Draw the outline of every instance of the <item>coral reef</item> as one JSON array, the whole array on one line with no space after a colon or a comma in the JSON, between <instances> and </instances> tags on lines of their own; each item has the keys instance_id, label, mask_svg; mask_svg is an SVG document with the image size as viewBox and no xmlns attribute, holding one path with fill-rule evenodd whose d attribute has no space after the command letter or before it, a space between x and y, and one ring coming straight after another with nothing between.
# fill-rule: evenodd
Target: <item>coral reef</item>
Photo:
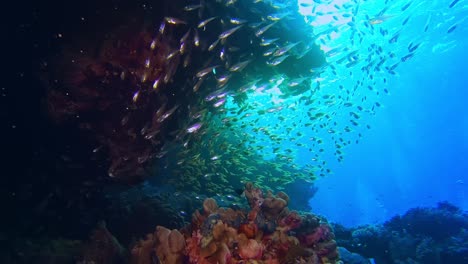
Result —
<instances>
[{"instance_id":1,"label":"coral reef","mask_svg":"<svg viewBox=\"0 0 468 264\"><path fill-rule=\"evenodd\" d=\"M285 193L280 192L275 195L268 191L264 196L264 191L248 182L245 187L245 196L250 206L250 210L234 210L230 208L222 208L218 206L216 200L209 198L205 199L202 211L196 210L192 216L192 223L179 231L171 230L158 226L156 232L148 235L146 239L140 241L132 250L131 263L150 263L155 258L166 263L196 263L200 264L257 263L267 263L271 264L280 263L338 263L338 250L331 227L321 219L310 214L302 216L298 212L290 211L287 206L289 199Z\"/></svg>"},{"instance_id":2,"label":"coral reef","mask_svg":"<svg viewBox=\"0 0 468 264\"><path fill-rule=\"evenodd\" d=\"M340 256L340 258L344 263L349 264L367 264L371 263L367 259L356 253L351 252L347 250L348 249L342 247L338 247Z\"/></svg>"},{"instance_id":3,"label":"coral reef","mask_svg":"<svg viewBox=\"0 0 468 264\"><path fill-rule=\"evenodd\" d=\"M132 264L140 264L153 263L156 258L159 263L170 263L179 264L183 263L184 258L185 240L184 236L177 230L170 230L164 227L158 226L153 234L149 234L145 240L140 241L140 243L132 249Z\"/></svg>"},{"instance_id":4,"label":"coral reef","mask_svg":"<svg viewBox=\"0 0 468 264\"><path fill-rule=\"evenodd\" d=\"M403 215L394 217L382 225L370 225L347 229L338 225L334 225L334 230L339 244L349 250L368 258L374 258L376 263L388 264L399 263L420 263L429 264L452 263L468 263L467 233L468 225L468 215L453 205L443 202L435 208L413 208Z\"/></svg>"}]
</instances>

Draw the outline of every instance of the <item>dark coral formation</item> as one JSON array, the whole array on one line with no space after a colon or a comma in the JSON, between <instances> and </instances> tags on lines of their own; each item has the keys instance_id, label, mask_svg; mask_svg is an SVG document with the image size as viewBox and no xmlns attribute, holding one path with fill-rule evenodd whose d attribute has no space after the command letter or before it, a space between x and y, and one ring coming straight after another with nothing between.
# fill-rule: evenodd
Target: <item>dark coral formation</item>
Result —
<instances>
[{"instance_id":1,"label":"dark coral formation","mask_svg":"<svg viewBox=\"0 0 468 264\"><path fill-rule=\"evenodd\" d=\"M468 217L467 213L448 203L442 202L435 208L413 208L403 215L394 217L382 225L371 225L348 229L338 225L333 226L339 244L354 252L358 253L369 258L374 258L377 263L389 264L398 263L419 263L430 264L453 263L466 263L468 259L468 231Z\"/></svg>"},{"instance_id":2,"label":"dark coral formation","mask_svg":"<svg viewBox=\"0 0 468 264\"><path fill-rule=\"evenodd\" d=\"M267 59L263 54L267 48L261 45L261 40L254 27L240 26L238 32L215 47L209 48L222 32L232 28L227 22L232 17L246 17L251 23L265 21L265 16L278 11L267 2L259 2L254 7L250 1L233 1L230 5L217 1L203 1L203 16L184 11L185 1L178 0L161 2L132 6L122 13L103 8L97 11L114 23L93 18L96 27L88 33L65 32L66 36L71 43L42 63L44 84L47 88L47 106L50 117L59 125L71 127L81 135L81 140L88 145L105 165L110 176L126 182L138 182L149 174L147 170L151 165L150 161L160 158L166 154L165 143L174 141L187 142L191 136L185 131L189 123L193 123L194 115L203 120L207 111L213 111L204 98L214 92L214 87L233 94L239 104L245 97L245 91L238 91L249 79L262 78L268 79L279 72L291 79L310 74L309 69L325 65L324 55L317 45L303 41L304 36L312 36L312 27L306 27L302 15L290 13L287 19L277 21L274 27L260 37L281 37L277 45L295 44L297 51L291 53L283 63L274 67L268 66ZM220 85L214 76L201 76L200 72L214 66L221 76L230 73L229 86ZM203 17L215 17L220 18L211 23L207 30L197 27ZM248 59L248 70L230 70L232 65ZM296 94L309 90L306 84L294 88ZM288 30L297 27L304 24L301 30ZM299 50L308 52L298 55ZM224 55L218 59L220 50ZM170 20L177 17L178 23ZM116 3L107 3L112 7Z\"/></svg>"}]
</instances>

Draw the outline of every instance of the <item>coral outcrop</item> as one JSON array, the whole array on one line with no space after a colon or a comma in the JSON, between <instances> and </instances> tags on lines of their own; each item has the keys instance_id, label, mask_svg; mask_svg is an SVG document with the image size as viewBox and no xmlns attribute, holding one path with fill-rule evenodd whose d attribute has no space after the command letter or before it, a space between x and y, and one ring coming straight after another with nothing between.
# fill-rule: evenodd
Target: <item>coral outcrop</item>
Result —
<instances>
[{"instance_id":1,"label":"coral outcrop","mask_svg":"<svg viewBox=\"0 0 468 264\"><path fill-rule=\"evenodd\" d=\"M133 248L131 263L138 264L152 263L155 259L169 264L186 263L209 264L258 263L272 264L287 263L308 263L312 264L333 263L339 263L338 251L333 232L330 226L320 218L310 214L302 215L294 211L290 211L288 207L289 198L283 191L275 195L269 191L264 195L263 190L247 182L244 193L251 208L244 210L234 210L230 208L220 208L215 199L209 198L204 201L202 210L193 213L191 224L180 230L171 230L158 226L155 233L142 240Z\"/></svg>"}]
</instances>

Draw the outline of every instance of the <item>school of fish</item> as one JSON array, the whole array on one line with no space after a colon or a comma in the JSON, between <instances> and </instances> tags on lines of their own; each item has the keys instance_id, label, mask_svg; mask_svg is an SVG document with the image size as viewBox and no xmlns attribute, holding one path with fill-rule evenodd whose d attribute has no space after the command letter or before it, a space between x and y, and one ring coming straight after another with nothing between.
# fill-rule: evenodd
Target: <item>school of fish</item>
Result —
<instances>
[{"instance_id":1,"label":"school of fish","mask_svg":"<svg viewBox=\"0 0 468 264\"><path fill-rule=\"evenodd\" d=\"M179 122L180 128L173 132L174 140L165 143L157 155L158 163L169 176L167 181L179 189L208 194L234 194L236 187L249 180L278 191L298 178L311 182L332 172L329 164L343 161L346 146L357 143L370 127L369 120L384 105L382 96L392 92L391 80L398 77L397 67L412 60L427 43L424 33L443 29L445 34L452 34L463 21L447 20L448 27L430 22L438 16L449 16L451 11L461 7L461 1L455 0L447 4L446 10L423 15L425 1L380 1L382 9L376 10L373 1L340 1L318 0L303 1L235 0L194 0L181 7L179 14L168 14L159 26L150 47L155 50L166 36L180 36L178 43L172 43L173 50L168 51L164 59L169 67L161 77L151 69L151 55L146 61L148 71L142 73L142 82L149 82L154 91L167 88L171 82L181 82L181 80L172 80L176 73L191 68L195 69L179 88L170 85L171 89L189 89L193 97L187 105L176 105L168 109L163 104L154 115L160 124L181 108L187 108L188 116ZM407 29L412 21L427 20L417 33ZM141 100L142 92L137 91L132 99L135 103ZM299 158L307 157L308 163L296 163ZM158 133L149 129L148 138ZM307 11L307 15L300 15L298 9ZM321 19L328 19L322 24L316 23Z\"/></svg>"}]
</instances>

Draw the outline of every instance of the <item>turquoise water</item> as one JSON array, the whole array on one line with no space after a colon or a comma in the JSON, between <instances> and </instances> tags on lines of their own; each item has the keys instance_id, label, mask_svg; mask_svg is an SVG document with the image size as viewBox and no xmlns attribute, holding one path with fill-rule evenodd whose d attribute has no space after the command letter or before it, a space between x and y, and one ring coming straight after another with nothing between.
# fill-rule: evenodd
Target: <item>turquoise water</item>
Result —
<instances>
[{"instance_id":1,"label":"turquoise water","mask_svg":"<svg viewBox=\"0 0 468 264\"><path fill-rule=\"evenodd\" d=\"M270 109L269 115L256 122L255 128L269 128L269 132L282 136L281 149L293 149L295 166L319 175L317 195L309 202L314 212L325 215L331 220L347 225L381 222L412 207L421 206L432 206L444 200L466 209L468 205L466 197L468 137L465 101L468 72L465 67L467 42L466 32L467 3L460 1L449 7L450 2L440 1L299 1L300 11L310 25L314 27L315 41L327 55L328 67L317 69L318 75L311 85L313 92L303 94L309 98L324 99L320 109L332 115L336 125L310 132L309 128L303 125L310 109L299 97L283 99L280 91L273 89L265 90L260 86L254 86L255 92L249 95L248 101L258 109ZM339 147L340 154L333 153L338 131L348 128L348 108L339 103L340 96L347 97L349 103L363 108L355 125L350 133L339 133L348 144ZM258 140L251 148L260 147L270 140L267 136L247 128L246 132ZM276 154L271 143L257 152L266 159L273 158ZM317 137L323 140L323 151L308 151L303 146L317 141ZM331 173L316 173L326 167ZM274 80L280 85L283 80L279 79ZM287 118L285 124L280 117Z\"/></svg>"}]
</instances>

